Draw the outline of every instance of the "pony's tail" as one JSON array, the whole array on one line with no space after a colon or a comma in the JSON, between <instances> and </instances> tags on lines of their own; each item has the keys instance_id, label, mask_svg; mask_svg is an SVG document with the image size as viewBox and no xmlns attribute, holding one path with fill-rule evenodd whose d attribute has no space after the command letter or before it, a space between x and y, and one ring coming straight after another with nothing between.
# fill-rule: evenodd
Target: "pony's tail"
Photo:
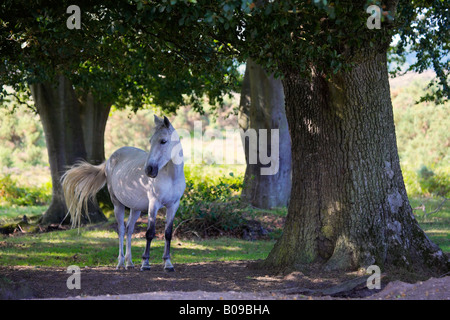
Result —
<instances>
[{"instance_id":1,"label":"pony's tail","mask_svg":"<svg viewBox=\"0 0 450 320\"><path fill-rule=\"evenodd\" d=\"M105 172L106 162L96 166L84 161L80 161L65 172L61 179L65 199L68 210L71 216L72 226L74 228L81 225L82 211L88 213L88 200L95 201L95 195L102 189L106 182L106 176Z\"/></svg>"}]
</instances>

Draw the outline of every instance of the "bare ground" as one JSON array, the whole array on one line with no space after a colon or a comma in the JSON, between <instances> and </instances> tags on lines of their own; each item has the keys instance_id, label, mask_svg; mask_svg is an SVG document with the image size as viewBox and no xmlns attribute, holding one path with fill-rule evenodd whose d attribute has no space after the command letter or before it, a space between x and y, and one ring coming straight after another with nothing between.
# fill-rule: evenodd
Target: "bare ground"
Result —
<instances>
[{"instance_id":1,"label":"bare ground","mask_svg":"<svg viewBox=\"0 0 450 320\"><path fill-rule=\"evenodd\" d=\"M248 300L259 299L350 299L450 299L450 277L434 278L413 284L396 281L388 283L382 279L382 290L370 290L362 284L348 290L341 291L332 297L321 292L322 289L335 287L361 276L356 273L335 274L331 273L324 274L317 270L311 269L308 273L294 272L283 275L271 273L254 267L255 263L246 261L215 262L175 265L176 273L164 273L162 265L154 265L152 270L142 272L137 268L130 270L119 270L109 267L83 268L81 272L81 289L68 290L66 283L69 275L64 268L6 267L0 267L0 299L7 299L132 299L244 299Z\"/></svg>"}]
</instances>

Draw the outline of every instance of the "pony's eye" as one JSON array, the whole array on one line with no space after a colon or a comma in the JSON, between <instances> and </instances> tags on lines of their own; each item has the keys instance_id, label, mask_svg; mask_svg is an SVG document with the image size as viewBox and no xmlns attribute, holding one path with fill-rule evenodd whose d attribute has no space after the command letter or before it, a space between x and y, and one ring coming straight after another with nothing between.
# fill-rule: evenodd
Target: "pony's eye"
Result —
<instances>
[{"instance_id":1,"label":"pony's eye","mask_svg":"<svg viewBox=\"0 0 450 320\"><path fill-rule=\"evenodd\" d=\"M167 140L161 140L161 144L166 144L167 142Z\"/></svg>"}]
</instances>

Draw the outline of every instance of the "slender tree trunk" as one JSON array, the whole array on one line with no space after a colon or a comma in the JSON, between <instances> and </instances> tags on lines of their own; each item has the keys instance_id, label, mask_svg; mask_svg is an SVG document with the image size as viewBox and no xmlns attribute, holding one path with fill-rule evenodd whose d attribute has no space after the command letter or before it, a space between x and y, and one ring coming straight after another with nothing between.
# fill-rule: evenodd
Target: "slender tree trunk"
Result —
<instances>
[{"instance_id":1,"label":"slender tree trunk","mask_svg":"<svg viewBox=\"0 0 450 320\"><path fill-rule=\"evenodd\" d=\"M249 153L251 148L248 144L250 139L243 139L244 148L247 164L241 198L256 207L263 208L282 207L288 204L291 188L291 144L284 105L284 94L281 80L275 79L272 75L268 76L260 66L250 60L247 63L241 95L239 122L240 128L245 132L250 129L258 130L263 129L268 130L267 139L267 146L268 154L272 153L272 148L278 148L279 158L277 173L272 175L261 175L261 168L271 166L262 164L259 157L255 163L251 163ZM272 129L279 129L279 144L272 147L270 133ZM255 148L259 154L260 139L262 135L258 134Z\"/></svg>"},{"instance_id":2,"label":"slender tree trunk","mask_svg":"<svg viewBox=\"0 0 450 320\"><path fill-rule=\"evenodd\" d=\"M40 116L45 135L49 159L52 182L52 200L50 206L44 214L41 221L43 224L60 223L66 218L67 210L60 180L67 167L73 164L78 160L87 159L86 146L83 136L81 113L81 107L71 84L69 80L63 76L59 76L56 84L50 83L42 83L32 84L30 87L36 108ZM106 219L100 209L95 204L89 204L89 219L94 222Z\"/></svg>"},{"instance_id":3,"label":"slender tree trunk","mask_svg":"<svg viewBox=\"0 0 450 320\"><path fill-rule=\"evenodd\" d=\"M322 264L326 270L353 270L375 264L382 268L399 268L411 271L430 271L449 270L448 259L438 247L428 239L414 218L404 185L397 148L385 53L375 53L371 56L361 59L351 71L340 72L329 81L312 70L311 79L303 79L291 70L285 72L284 86L286 97L286 110L292 140L293 176L292 195L283 234L264 263L266 267L281 269L302 269L305 265L313 262Z\"/></svg>"}]
</instances>

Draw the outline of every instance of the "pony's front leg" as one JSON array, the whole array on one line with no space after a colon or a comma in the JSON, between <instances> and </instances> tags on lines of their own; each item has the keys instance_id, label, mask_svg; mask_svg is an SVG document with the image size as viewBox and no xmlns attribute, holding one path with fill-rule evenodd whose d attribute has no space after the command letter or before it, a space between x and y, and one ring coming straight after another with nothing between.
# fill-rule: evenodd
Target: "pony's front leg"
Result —
<instances>
[{"instance_id":1,"label":"pony's front leg","mask_svg":"<svg viewBox=\"0 0 450 320\"><path fill-rule=\"evenodd\" d=\"M165 245L163 258L164 260L164 270L167 272L174 272L175 270L171 262L170 257L170 245L172 237L173 223L175 214L179 206L179 201L176 202L176 203L169 207L167 207L166 214L165 238Z\"/></svg>"},{"instance_id":2,"label":"pony's front leg","mask_svg":"<svg viewBox=\"0 0 450 320\"><path fill-rule=\"evenodd\" d=\"M150 256L150 248L151 242L155 235L156 217L157 211L158 213L159 207L154 203L150 202L149 209L149 214L148 227L146 233L146 245L144 253L142 256L142 262L141 271L148 270L150 270L149 258Z\"/></svg>"}]
</instances>

